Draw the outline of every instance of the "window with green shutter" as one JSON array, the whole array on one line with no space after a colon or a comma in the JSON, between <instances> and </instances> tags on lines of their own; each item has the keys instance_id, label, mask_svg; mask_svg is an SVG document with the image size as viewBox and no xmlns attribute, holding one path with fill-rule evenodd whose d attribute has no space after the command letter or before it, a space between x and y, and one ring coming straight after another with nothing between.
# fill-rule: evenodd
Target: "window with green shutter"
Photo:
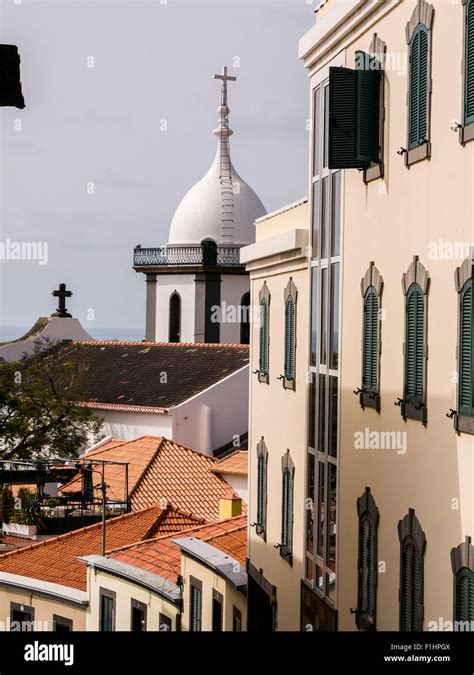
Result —
<instances>
[{"instance_id":1,"label":"window with green shutter","mask_svg":"<svg viewBox=\"0 0 474 675\"><path fill-rule=\"evenodd\" d=\"M281 556L287 560L292 565L293 504L293 491L294 465L288 449L282 459L282 495L281 518L281 541L279 546Z\"/></svg>"},{"instance_id":2,"label":"window with green shutter","mask_svg":"<svg viewBox=\"0 0 474 675\"><path fill-rule=\"evenodd\" d=\"M195 632L200 632L202 629L202 586L191 582L190 587L190 631Z\"/></svg>"},{"instance_id":3,"label":"window with green shutter","mask_svg":"<svg viewBox=\"0 0 474 675\"><path fill-rule=\"evenodd\" d=\"M267 479L266 475L267 469L267 459L262 453L258 457L258 471L257 494L257 526L259 534L265 532L266 526L266 489Z\"/></svg>"},{"instance_id":4,"label":"window with green shutter","mask_svg":"<svg viewBox=\"0 0 474 675\"><path fill-rule=\"evenodd\" d=\"M364 304L363 331L363 375L362 379L363 389L363 393L372 394L378 394L378 355L379 351L378 340L379 309L377 294L374 287L370 286L365 293Z\"/></svg>"},{"instance_id":5,"label":"window with green shutter","mask_svg":"<svg viewBox=\"0 0 474 675\"><path fill-rule=\"evenodd\" d=\"M376 602L377 580L377 536L379 516L379 512L369 488L366 488L364 493L357 501L357 506L359 521L359 547L358 570L358 604L356 613L356 624L359 629L370 631L376 629Z\"/></svg>"},{"instance_id":6,"label":"window with green shutter","mask_svg":"<svg viewBox=\"0 0 474 675\"><path fill-rule=\"evenodd\" d=\"M471 543L471 539L468 535L461 544L451 550L451 557L454 585L454 631L474 631L474 548Z\"/></svg>"},{"instance_id":7,"label":"window with green shutter","mask_svg":"<svg viewBox=\"0 0 474 675\"><path fill-rule=\"evenodd\" d=\"M404 402L412 405L421 407L424 403L424 363L425 351L424 346L425 342L424 331L425 318L424 295L418 284L414 283L409 289L406 298L406 327L405 350L405 383Z\"/></svg>"},{"instance_id":8,"label":"window with green shutter","mask_svg":"<svg viewBox=\"0 0 474 675\"><path fill-rule=\"evenodd\" d=\"M429 34L426 26L419 24L416 29L411 40L409 60L410 64L409 93L408 99L409 105L409 150L417 148L428 141L428 106L429 84Z\"/></svg>"},{"instance_id":9,"label":"window with green shutter","mask_svg":"<svg viewBox=\"0 0 474 675\"><path fill-rule=\"evenodd\" d=\"M464 125L474 124L474 0L467 0L465 8L465 52L464 57L465 71L464 75L465 79L464 86Z\"/></svg>"},{"instance_id":10,"label":"window with green shutter","mask_svg":"<svg viewBox=\"0 0 474 675\"><path fill-rule=\"evenodd\" d=\"M473 314L473 280L472 278L465 282L460 293L459 324L459 381L458 394L459 398L458 407L460 415L474 416L474 378L473 369L474 365Z\"/></svg>"},{"instance_id":11,"label":"window with green shutter","mask_svg":"<svg viewBox=\"0 0 474 675\"><path fill-rule=\"evenodd\" d=\"M426 538L414 510L410 509L408 513L398 524L398 529L400 545L400 588L399 592L400 610L400 631L405 632L423 631L424 608L423 604L424 588L424 554L426 546Z\"/></svg>"},{"instance_id":12,"label":"window with green shutter","mask_svg":"<svg viewBox=\"0 0 474 675\"><path fill-rule=\"evenodd\" d=\"M286 301L285 306L285 347L284 370L284 376L286 380L294 380L295 341L295 304L292 296L289 296Z\"/></svg>"},{"instance_id":13,"label":"window with green shutter","mask_svg":"<svg viewBox=\"0 0 474 675\"><path fill-rule=\"evenodd\" d=\"M260 310L259 319L259 364L258 373L259 381L268 383L269 379L269 314L270 292L265 281L259 293L259 306Z\"/></svg>"}]
</instances>

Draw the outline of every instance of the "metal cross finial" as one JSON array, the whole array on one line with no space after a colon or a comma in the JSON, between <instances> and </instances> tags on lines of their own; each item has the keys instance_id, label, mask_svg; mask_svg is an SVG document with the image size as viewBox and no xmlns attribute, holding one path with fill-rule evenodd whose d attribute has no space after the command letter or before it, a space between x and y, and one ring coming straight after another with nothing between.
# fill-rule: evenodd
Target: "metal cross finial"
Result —
<instances>
[{"instance_id":1,"label":"metal cross finial","mask_svg":"<svg viewBox=\"0 0 474 675\"><path fill-rule=\"evenodd\" d=\"M221 93L221 105L227 105L227 81L234 81L237 79L235 76L231 76L227 75L227 66L222 67L222 74L214 74L214 79L222 80Z\"/></svg>"},{"instance_id":2,"label":"metal cross finial","mask_svg":"<svg viewBox=\"0 0 474 675\"><path fill-rule=\"evenodd\" d=\"M72 316L67 312L65 302L66 298L72 296L72 292L66 289L66 284L60 283L58 289L53 291L52 295L59 298L57 311L51 315L52 317L69 318Z\"/></svg>"}]
</instances>

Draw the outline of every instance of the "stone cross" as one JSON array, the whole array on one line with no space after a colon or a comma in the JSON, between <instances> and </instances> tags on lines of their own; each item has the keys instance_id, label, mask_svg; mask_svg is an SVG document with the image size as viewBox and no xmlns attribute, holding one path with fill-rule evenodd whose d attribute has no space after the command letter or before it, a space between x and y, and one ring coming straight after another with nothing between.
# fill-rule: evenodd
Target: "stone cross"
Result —
<instances>
[{"instance_id":1,"label":"stone cross","mask_svg":"<svg viewBox=\"0 0 474 675\"><path fill-rule=\"evenodd\" d=\"M235 76L231 76L227 75L227 66L222 67L222 74L214 74L214 79L222 80L221 99L221 105L227 106L227 81L234 81L237 79Z\"/></svg>"},{"instance_id":2,"label":"stone cross","mask_svg":"<svg viewBox=\"0 0 474 675\"><path fill-rule=\"evenodd\" d=\"M66 284L60 283L58 289L53 291L52 295L59 298L57 311L51 315L52 317L69 318L72 316L67 312L65 303L65 299L72 296L72 292L66 289Z\"/></svg>"}]
</instances>

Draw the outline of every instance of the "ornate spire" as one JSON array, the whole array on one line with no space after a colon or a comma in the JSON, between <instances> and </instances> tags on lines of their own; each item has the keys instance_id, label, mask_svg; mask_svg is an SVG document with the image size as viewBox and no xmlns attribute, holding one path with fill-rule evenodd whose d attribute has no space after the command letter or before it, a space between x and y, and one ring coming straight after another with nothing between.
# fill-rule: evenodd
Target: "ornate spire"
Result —
<instances>
[{"instance_id":1,"label":"ornate spire","mask_svg":"<svg viewBox=\"0 0 474 675\"><path fill-rule=\"evenodd\" d=\"M214 79L221 80L221 103L218 109L218 127L212 132L219 138L219 147L218 152L220 156L219 169L219 176L221 188L221 204L223 235L224 241L232 243L234 234L233 229L234 221L233 216L234 208L232 172L232 166L230 158L229 138L233 132L230 128L228 119L229 111L227 93L227 82L236 80L236 76L229 76L227 73L227 66L223 66L221 75L215 74Z\"/></svg>"}]
</instances>

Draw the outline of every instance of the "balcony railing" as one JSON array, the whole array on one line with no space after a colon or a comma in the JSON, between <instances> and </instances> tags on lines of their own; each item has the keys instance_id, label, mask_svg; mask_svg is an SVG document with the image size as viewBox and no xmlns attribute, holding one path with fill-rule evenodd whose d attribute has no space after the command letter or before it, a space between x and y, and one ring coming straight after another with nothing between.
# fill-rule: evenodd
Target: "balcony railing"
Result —
<instances>
[{"instance_id":1,"label":"balcony railing","mask_svg":"<svg viewBox=\"0 0 474 675\"><path fill-rule=\"evenodd\" d=\"M158 248L147 248L135 247L133 255L133 267L172 265L201 265L227 267L241 267L239 252L240 247L232 245L220 245L216 247L215 252L211 251L206 251L205 247L198 245L168 245Z\"/></svg>"}]
</instances>

